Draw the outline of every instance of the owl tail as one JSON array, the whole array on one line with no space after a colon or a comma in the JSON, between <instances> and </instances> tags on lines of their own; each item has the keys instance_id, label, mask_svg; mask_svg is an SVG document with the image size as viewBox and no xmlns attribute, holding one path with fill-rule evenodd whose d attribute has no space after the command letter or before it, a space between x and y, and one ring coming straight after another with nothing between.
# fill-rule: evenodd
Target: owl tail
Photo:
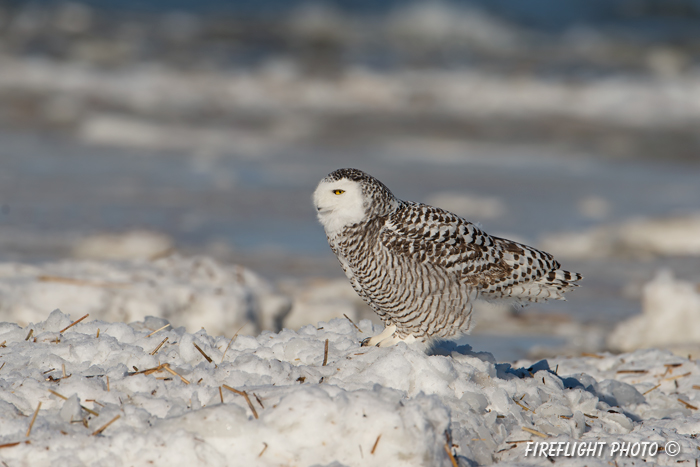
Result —
<instances>
[{"instance_id":1,"label":"owl tail","mask_svg":"<svg viewBox=\"0 0 700 467\"><path fill-rule=\"evenodd\" d=\"M538 279L534 281L513 286L512 291L513 298L522 303L531 302L540 302L548 300L566 300L564 293L580 285L576 283L584 277L580 274L558 269L551 271Z\"/></svg>"}]
</instances>

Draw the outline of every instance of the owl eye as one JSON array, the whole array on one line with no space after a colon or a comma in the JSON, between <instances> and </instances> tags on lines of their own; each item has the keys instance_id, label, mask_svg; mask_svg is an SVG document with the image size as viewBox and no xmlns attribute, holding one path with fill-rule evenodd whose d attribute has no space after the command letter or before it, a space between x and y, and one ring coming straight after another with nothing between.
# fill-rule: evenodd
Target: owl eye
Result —
<instances>
[{"instance_id":1,"label":"owl eye","mask_svg":"<svg viewBox=\"0 0 700 467\"><path fill-rule=\"evenodd\" d=\"M333 192L335 195L339 195L345 192L345 190L340 189L337 189L333 190Z\"/></svg>"}]
</instances>

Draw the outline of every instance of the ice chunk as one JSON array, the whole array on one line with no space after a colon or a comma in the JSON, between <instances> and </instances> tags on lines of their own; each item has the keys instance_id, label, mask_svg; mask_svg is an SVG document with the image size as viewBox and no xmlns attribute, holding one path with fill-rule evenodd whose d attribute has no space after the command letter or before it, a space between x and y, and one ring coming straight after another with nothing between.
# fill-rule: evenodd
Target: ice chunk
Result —
<instances>
[{"instance_id":1,"label":"ice chunk","mask_svg":"<svg viewBox=\"0 0 700 467\"><path fill-rule=\"evenodd\" d=\"M671 347L682 344L700 345L700 290L697 284L675 279L670 271L665 270L659 272L655 278L644 286L642 301L642 314L618 324L608 338L609 347L627 351L639 348L660 347Z\"/></svg>"},{"instance_id":2,"label":"ice chunk","mask_svg":"<svg viewBox=\"0 0 700 467\"><path fill-rule=\"evenodd\" d=\"M79 421L82 420L80 402L77 395L73 394L72 396L68 397L68 399L64 401L63 405L59 413L60 418L65 422Z\"/></svg>"},{"instance_id":3,"label":"ice chunk","mask_svg":"<svg viewBox=\"0 0 700 467\"><path fill-rule=\"evenodd\" d=\"M595 393L601 400L607 403L611 406L617 406L622 407L634 404L640 404L645 402L645 397L632 386L623 382L608 379L595 384Z\"/></svg>"}]
</instances>

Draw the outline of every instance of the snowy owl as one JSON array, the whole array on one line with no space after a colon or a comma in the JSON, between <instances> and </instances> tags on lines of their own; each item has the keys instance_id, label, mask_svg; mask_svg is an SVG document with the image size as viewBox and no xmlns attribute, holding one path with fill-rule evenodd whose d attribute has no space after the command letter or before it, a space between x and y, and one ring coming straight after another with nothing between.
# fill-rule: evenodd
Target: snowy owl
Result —
<instances>
[{"instance_id":1,"label":"snowy owl","mask_svg":"<svg viewBox=\"0 0 700 467\"><path fill-rule=\"evenodd\" d=\"M564 298L562 294L576 286L582 275L560 269L560 264L548 253L505 239L488 235L473 224L447 211L424 204L400 200L379 180L357 169L338 169L321 180L313 196L314 205L331 247L356 292L380 317L386 326L382 333L364 341L362 345L390 346L402 341L408 343L425 341L432 338L448 338L469 330L473 302L477 299L504 300L519 304Z\"/></svg>"}]
</instances>

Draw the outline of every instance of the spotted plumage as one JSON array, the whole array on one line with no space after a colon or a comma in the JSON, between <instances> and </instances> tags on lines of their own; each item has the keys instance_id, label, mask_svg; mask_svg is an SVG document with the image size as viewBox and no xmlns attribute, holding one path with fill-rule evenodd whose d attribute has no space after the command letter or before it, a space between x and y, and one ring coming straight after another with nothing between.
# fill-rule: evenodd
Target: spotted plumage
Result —
<instances>
[{"instance_id":1,"label":"spotted plumage","mask_svg":"<svg viewBox=\"0 0 700 467\"><path fill-rule=\"evenodd\" d=\"M563 299L563 293L575 286L581 275L562 270L559 263L548 253L505 239L488 235L476 226L454 214L436 207L397 199L386 186L372 176L355 169L338 169L322 180L314 193L314 203L329 243L354 289L382 319L386 326L384 332L368 341L369 345L387 346L400 342L424 341L430 338L447 338L469 330L473 302L478 299L493 300L503 299L522 304L550 299Z\"/></svg>"}]
</instances>

